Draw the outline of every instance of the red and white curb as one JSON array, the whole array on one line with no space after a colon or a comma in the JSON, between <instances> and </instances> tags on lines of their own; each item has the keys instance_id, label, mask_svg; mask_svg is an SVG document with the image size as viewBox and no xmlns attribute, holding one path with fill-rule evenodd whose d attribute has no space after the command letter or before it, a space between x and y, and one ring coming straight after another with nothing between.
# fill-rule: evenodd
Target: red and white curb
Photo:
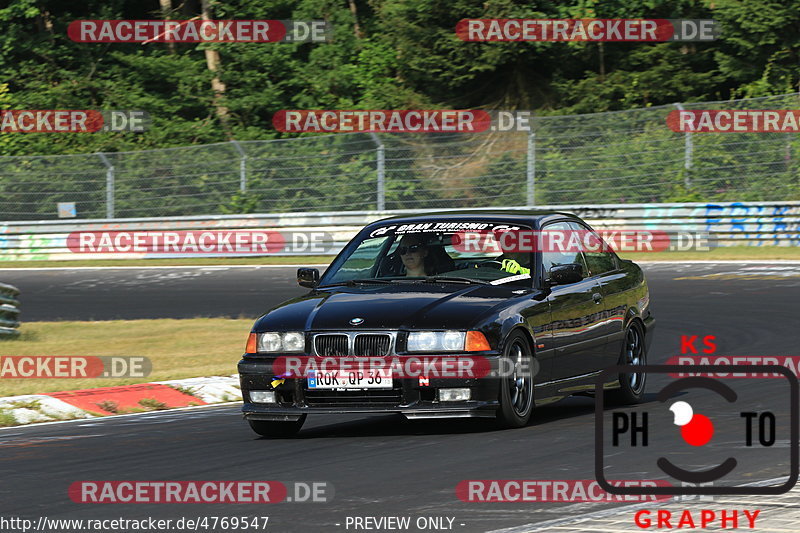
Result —
<instances>
[{"instance_id":1,"label":"red and white curb","mask_svg":"<svg viewBox=\"0 0 800 533\"><path fill-rule=\"evenodd\" d=\"M88 418L149 411L241 401L241 394L238 376L217 376L165 381L132 385L15 396L0 398L0 426L16 426L34 423Z\"/></svg>"}]
</instances>

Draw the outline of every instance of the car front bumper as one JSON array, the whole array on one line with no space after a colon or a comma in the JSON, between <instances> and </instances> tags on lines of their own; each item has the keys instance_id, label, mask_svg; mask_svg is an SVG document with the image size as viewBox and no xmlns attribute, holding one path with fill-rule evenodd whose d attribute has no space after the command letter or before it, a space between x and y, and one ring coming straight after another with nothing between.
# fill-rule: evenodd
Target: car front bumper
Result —
<instances>
[{"instance_id":1,"label":"car front bumper","mask_svg":"<svg viewBox=\"0 0 800 533\"><path fill-rule=\"evenodd\" d=\"M242 394L244 403L242 410L245 418L252 420L290 421L299 419L303 414L358 414L400 413L411 419L434 418L494 417L498 406L500 379L491 375L484 377L453 378L449 377L429 378L427 384L421 384L419 378L393 378L393 389L341 390L320 390L308 389L306 378L289 378L273 387L272 383L275 378L272 358L243 358L238 365ZM438 401L438 391L442 388L470 388L470 400L451 402ZM249 392L255 390L276 392L276 403L258 403L251 401ZM486 356L492 371L498 371L500 356Z\"/></svg>"}]
</instances>

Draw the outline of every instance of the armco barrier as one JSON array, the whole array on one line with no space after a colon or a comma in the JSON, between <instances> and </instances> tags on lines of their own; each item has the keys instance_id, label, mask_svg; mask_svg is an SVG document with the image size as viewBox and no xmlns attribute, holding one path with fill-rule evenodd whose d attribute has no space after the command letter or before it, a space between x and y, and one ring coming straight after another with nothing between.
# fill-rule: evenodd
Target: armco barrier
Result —
<instances>
[{"instance_id":1,"label":"armco barrier","mask_svg":"<svg viewBox=\"0 0 800 533\"><path fill-rule=\"evenodd\" d=\"M67 237L71 232L88 231L136 231L253 229L302 232L307 231L325 232L329 237L328 246L337 252L364 224L389 216L426 212L435 210L379 211L295 213L95 220L70 220L26 222L0 222L0 261L30 260L127 259L181 257L181 254L105 253L73 253L67 247ZM626 204L537 206L536 209L552 210L575 213L591 223L595 228L656 229L669 233L682 232L708 232L719 246L746 245L800 246L800 202L790 202L679 203L661 204ZM301 250L281 255L320 255L312 250ZM479 212L501 208L476 208L471 211ZM502 209L526 210L528 207L510 207ZM221 254L227 256L245 254Z\"/></svg>"},{"instance_id":2,"label":"armco barrier","mask_svg":"<svg viewBox=\"0 0 800 533\"><path fill-rule=\"evenodd\" d=\"M19 323L18 319L19 315L19 305L18 296L20 292L17 288L10 285L0 283L0 339L12 337L19 335L18 327Z\"/></svg>"}]
</instances>

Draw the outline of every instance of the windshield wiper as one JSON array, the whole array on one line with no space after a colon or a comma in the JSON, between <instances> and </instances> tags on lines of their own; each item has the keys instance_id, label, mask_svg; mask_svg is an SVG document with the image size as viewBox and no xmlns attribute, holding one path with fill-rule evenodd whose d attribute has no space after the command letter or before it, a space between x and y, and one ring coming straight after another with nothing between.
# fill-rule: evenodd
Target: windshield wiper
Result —
<instances>
[{"instance_id":1,"label":"windshield wiper","mask_svg":"<svg viewBox=\"0 0 800 533\"><path fill-rule=\"evenodd\" d=\"M470 284L480 284L485 285L489 282L470 278L462 277L440 276L428 276L424 278L423 277L422 281L429 282L448 282Z\"/></svg>"},{"instance_id":2,"label":"windshield wiper","mask_svg":"<svg viewBox=\"0 0 800 533\"><path fill-rule=\"evenodd\" d=\"M390 284L393 280L384 279L376 278L353 278L355 279L345 280L341 281L318 286L318 288L324 287L339 286L343 285L350 286L354 286L360 284L367 284L371 283L384 284Z\"/></svg>"}]
</instances>

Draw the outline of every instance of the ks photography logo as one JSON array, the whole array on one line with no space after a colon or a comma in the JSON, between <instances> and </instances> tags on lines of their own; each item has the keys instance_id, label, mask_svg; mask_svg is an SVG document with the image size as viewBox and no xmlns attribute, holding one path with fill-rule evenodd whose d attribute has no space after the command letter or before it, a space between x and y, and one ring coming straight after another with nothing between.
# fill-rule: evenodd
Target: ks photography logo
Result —
<instances>
[{"instance_id":1,"label":"ks photography logo","mask_svg":"<svg viewBox=\"0 0 800 533\"><path fill-rule=\"evenodd\" d=\"M668 365L620 366L606 368L600 375L596 385L595 430L595 476L602 489L613 494L779 494L787 492L796 484L798 477L798 454L800 438L798 419L798 380L787 368L776 365L752 365L747 368L755 373L779 375L781 379L753 378L721 381L707 376L722 372L741 372L741 367L726 365L692 365L693 377L675 377L686 372L687 366ZM641 371L667 381L651 401L632 406L616 406L606 410L605 400L609 397L603 386L619 375ZM673 478L672 486L615 486L608 480L625 478L625 474L648 479ZM779 477L788 477L782 485L763 483Z\"/></svg>"}]
</instances>

